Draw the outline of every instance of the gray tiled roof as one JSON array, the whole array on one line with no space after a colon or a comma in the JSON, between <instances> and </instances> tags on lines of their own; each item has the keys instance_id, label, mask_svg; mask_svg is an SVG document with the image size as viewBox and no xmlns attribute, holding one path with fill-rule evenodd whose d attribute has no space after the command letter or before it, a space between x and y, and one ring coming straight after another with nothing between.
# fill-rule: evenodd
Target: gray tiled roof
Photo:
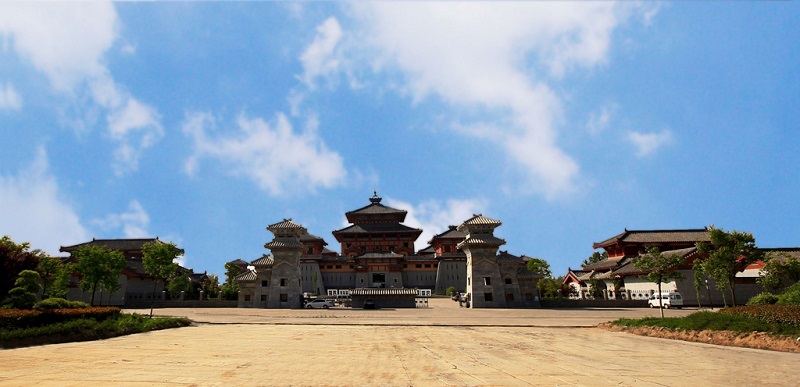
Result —
<instances>
[{"instance_id":1,"label":"gray tiled roof","mask_svg":"<svg viewBox=\"0 0 800 387\"><path fill-rule=\"evenodd\" d=\"M497 257L497 261L500 262L518 262L522 263L523 261L521 257L511 254L506 251L502 251L498 253Z\"/></svg>"},{"instance_id":2,"label":"gray tiled roof","mask_svg":"<svg viewBox=\"0 0 800 387\"><path fill-rule=\"evenodd\" d=\"M660 230L626 230L624 232L598 243L593 244L593 248L599 248L620 242L635 243L669 243L682 242L689 243L710 241L707 229Z\"/></svg>"},{"instance_id":3,"label":"gray tiled roof","mask_svg":"<svg viewBox=\"0 0 800 387\"><path fill-rule=\"evenodd\" d=\"M458 244L458 247L461 248L461 246L468 245L482 244L489 245L494 245L499 246L504 244L507 242L503 239L492 236L479 236L477 237L473 237L466 239Z\"/></svg>"},{"instance_id":4,"label":"gray tiled roof","mask_svg":"<svg viewBox=\"0 0 800 387\"><path fill-rule=\"evenodd\" d=\"M240 274L234 278L234 281L239 282L244 282L255 281L256 279L256 273L253 271L247 271L245 272Z\"/></svg>"},{"instance_id":5,"label":"gray tiled roof","mask_svg":"<svg viewBox=\"0 0 800 387\"><path fill-rule=\"evenodd\" d=\"M613 268L618 266L620 262L624 257L610 257L598 262L588 265L582 267L583 271L599 270L603 270Z\"/></svg>"},{"instance_id":6,"label":"gray tiled roof","mask_svg":"<svg viewBox=\"0 0 800 387\"><path fill-rule=\"evenodd\" d=\"M265 248L271 249L274 248L286 248L303 247L303 244L298 241L294 240L276 240L278 239L272 241L265 244Z\"/></svg>"},{"instance_id":7,"label":"gray tiled roof","mask_svg":"<svg viewBox=\"0 0 800 387\"><path fill-rule=\"evenodd\" d=\"M303 226L295 222L290 219L285 219L280 222L267 226L267 230L301 230L299 229L306 230Z\"/></svg>"},{"instance_id":8,"label":"gray tiled roof","mask_svg":"<svg viewBox=\"0 0 800 387\"><path fill-rule=\"evenodd\" d=\"M270 267L274 264L274 260L271 256L265 255L263 255L263 256L251 262L250 264L255 267Z\"/></svg>"},{"instance_id":9,"label":"gray tiled roof","mask_svg":"<svg viewBox=\"0 0 800 387\"><path fill-rule=\"evenodd\" d=\"M434 240L439 239L454 239L463 240L467 235L463 232L458 230L457 226L452 225L447 228L449 229L445 231L432 237L428 243L433 243Z\"/></svg>"},{"instance_id":10,"label":"gray tiled roof","mask_svg":"<svg viewBox=\"0 0 800 387\"><path fill-rule=\"evenodd\" d=\"M486 217L481 214L476 214L469 219L463 222L457 229L462 231L462 226L480 225L485 226L492 226L496 227L502 224L500 221Z\"/></svg>"},{"instance_id":11,"label":"gray tiled roof","mask_svg":"<svg viewBox=\"0 0 800 387\"><path fill-rule=\"evenodd\" d=\"M355 234L370 233L393 232L422 232L422 230L406 226L399 223L363 223L359 224L355 224L340 230L333 231L333 234Z\"/></svg>"},{"instance_id":12,"label":"gray tiled roof","mask_svg":"<svg viewBox=\"0 0 800 387\"><path fill-rule=\"evenodd\" d=\"M64 252L72 252L84 246L101 246L111 250L125 251L136 250L141 250L144 244L156 241L163 243L157 238L122 239L93 239L92 241L70 246L64 246L60 247L59 251Z\"/></svg>"},{"instance_id":13,"label":"gray tiled roof","mask_svg":"<svg viewBox=\"0 0 800 387\"><path fill-rule=\"evenodd\" d=\"M800 260L800 248L763 248L759 250L765 253L765 260L767 256L785 262L787 257L793 257Z\"/></svg>"}]
</instances>

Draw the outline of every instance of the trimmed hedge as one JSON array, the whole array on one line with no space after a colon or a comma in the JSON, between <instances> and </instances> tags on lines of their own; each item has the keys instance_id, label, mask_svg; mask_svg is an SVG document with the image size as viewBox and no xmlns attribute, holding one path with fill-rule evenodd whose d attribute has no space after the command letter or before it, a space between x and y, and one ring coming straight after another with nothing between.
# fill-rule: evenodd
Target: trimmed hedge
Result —
<instances>
[{"instance_id":1,"label":"trimmed hedge","mask_svg":"<svg viewBox=\"0 0 800 387\"><path fill-rule=\"evenodd\" d=\"M770 305L778 303L778 296L770 293L760 293L750 299L747 303L747 305Z\"/></svg>"},{"instance_id":2,"label":"trimmed hedge","mask_svg":"<svg viewBox=\"0 0 800 387\"><path fill-rule=\"evenodd\" d=\"M73 301L67 300L63 298L49 298L38 302L34 305L34 309L42 310L63 309L67 309L88 308L90 307L88 303L80 301Z\"/></svg>"},{"instance_id":3,"label":"trimmed hedge","mask_svg":"<svg viewBox=\"0 0 800 387\"><path fill-rule=\"evenodd\" d=\"M97 321L101 321L120 314L120 308L114 307L88 307L90 308L70 309L30 310L4 309L0 309L0 329L16 329L36 327L65 322L70 320L85 319L92 319Z\"/></svg>"}]
</instances>

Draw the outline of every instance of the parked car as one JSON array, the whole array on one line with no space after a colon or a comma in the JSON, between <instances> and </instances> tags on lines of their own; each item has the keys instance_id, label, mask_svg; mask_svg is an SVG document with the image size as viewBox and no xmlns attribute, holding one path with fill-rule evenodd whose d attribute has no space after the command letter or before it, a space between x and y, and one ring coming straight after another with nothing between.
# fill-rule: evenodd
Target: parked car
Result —
<instances>
[{"instance_id":1,"label":"parked car","mask_svg":"<svg viewBox=\"0 0 800 387\"><path fill-rule=\"evenodd\" d=\"M327 309L333 306L329 300L323 299L315 299L315 300L308 302L305 307L310 309L315 308L322 308Z\"/></svg>"},{"instance_id":2,"label":"parked car","mask_svg":"<svg viewBox=\"0 0 800 387\"><path fill-rule=\"evenodd\" d=\"M681 309L683 305L683 301L682 296L679 292L661 292L660 300L657 294L652 295L648 301L649 308L653 308L660 307L660 305L667 309L673 307Z\"/></svg>"},{"instance_id":3,"label":"parked car","mask_svg":"<svg viewBox=\"0 0 800 387\"><path fill-rule=\"evenodd\" d=\"M374 299L366 299L364 302L363 309L374 309L376 308L376 304Z\"/></svg>"}]
</instances>

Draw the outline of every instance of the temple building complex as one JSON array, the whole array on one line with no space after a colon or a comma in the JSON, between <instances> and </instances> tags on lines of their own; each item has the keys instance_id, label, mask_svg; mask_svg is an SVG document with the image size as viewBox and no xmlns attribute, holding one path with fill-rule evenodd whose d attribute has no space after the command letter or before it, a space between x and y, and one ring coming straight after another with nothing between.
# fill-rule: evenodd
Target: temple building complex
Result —
<instances>
[{"instance_id":1,"label":"temple building complex","mask_svg":"<svg viewBox=\"0 0 800 387\"><path fill-rule=\"evenodd\" d=\"M249 263L245 272L235 278L240 287L239 306L262 308L302 308L301 294L323 295L333 290L362 295L391 296L415 295L412 289L443 292L451 286L459 292L470 294L472 307L538 307L537 281L540 277L526 269L526 256L516 256L504 251L498 253L498 248L506 242L494 236L493 231L501 222L478 215L433 237L426 248L416 251L415 244L423 230L403 225L408 211L392 208L381 204L382 199L375 194L369 200L370 204L345 214L350 226L331 232L340 245L339 252L329 250L323 238L311 234L299 224L287 218L266 228L274 234L274 239L264 245L273 255L265 255ZM397 308L407 304L398 300Z\"/></svg>"}]
</instances>

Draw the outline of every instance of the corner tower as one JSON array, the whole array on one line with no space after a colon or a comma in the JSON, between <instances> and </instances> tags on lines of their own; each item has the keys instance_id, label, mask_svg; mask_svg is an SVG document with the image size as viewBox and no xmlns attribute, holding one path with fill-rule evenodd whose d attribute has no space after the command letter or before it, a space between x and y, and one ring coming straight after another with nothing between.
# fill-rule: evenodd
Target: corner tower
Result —
<instances>
[{"instance_id":1,"label":"corner tower","mask_svg":"<svg viewBox=\"0 0 800 387\"><path fill-rule=\"evenodd\" d=\"M497 260L497 254L498 248L506 243L503 239L494 236L492 231L503 223L477 214L458 226L457 230L466 234L465 239L456 246L467 255L467 283L466 290L470 297L470 308L503 307L508 306L504 297L502 278Z\"/></svg>"},{"instance_id":2,"label":"corner tower","mask_svg":"<svg viewBox=\"0 0 800 387\"><path fill-rule=\"evenodd\" d=\"M271 277L269 284L268 308L302 308L302 291L300 257L303 253L305 247L300 240L301 236L308 232L305 228L289 219L285 219L266 228L274 235L274 239L263 246L272 252L273 258Z\"/></svg>"}]
</instances>

